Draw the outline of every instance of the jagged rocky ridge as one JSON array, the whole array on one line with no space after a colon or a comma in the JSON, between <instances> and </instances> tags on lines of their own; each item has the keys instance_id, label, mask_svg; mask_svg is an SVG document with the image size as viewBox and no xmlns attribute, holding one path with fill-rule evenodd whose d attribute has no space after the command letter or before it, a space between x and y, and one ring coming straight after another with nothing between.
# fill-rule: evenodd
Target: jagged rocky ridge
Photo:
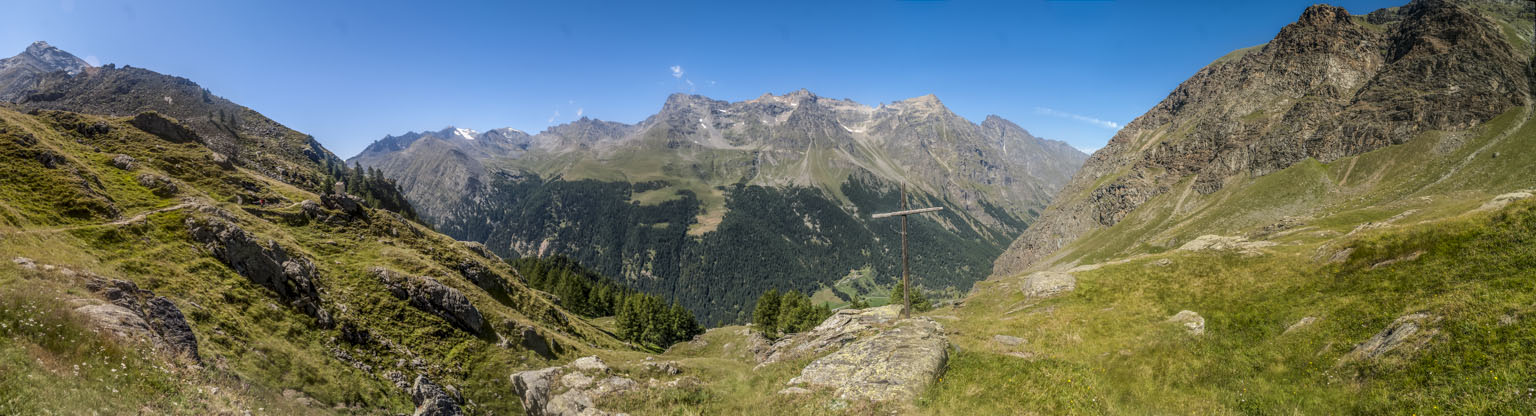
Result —
<instances>
[{"instance_id":1,"label":"jagged rocky ridge","mask_svg":"<svg viewBox=\"0 0 1536 416\"><path fill-rule=\"evenodd\" d=\"M1296 22L1284 27L1274 39L1255 51L1239 51L1212 63L1178 86L1161 102L1118 132L1104 148L1094 153L1041 218L1019 237L994 264L993 275L1015 275L1090 231L1112 226L1149 199L1169 191L1182 181L1191 179L1193 192L1212 194L1230 181L1269 174L1310 158L1325 162L1407 142L1426 131L1468 129L1516 106L1529 105L1532 80L1529 43L1506 35L1492 10L1530 14L1529 2L1417 0L1403 6L1354 17L1340 7L1320 5L1307 8Z\"/></svg>"}]
</instances>

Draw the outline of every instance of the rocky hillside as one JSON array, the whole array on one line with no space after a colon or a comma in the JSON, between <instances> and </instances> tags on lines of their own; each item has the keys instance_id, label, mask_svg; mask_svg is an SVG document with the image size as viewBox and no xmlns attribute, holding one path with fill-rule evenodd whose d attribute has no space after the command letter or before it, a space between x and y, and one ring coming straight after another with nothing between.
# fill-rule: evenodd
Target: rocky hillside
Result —
<instances>
[{"instance_id":1,"label":"rocky hillside","mask_svg":"<svg viewBox=\"0 0 1536 416\"><path fill-rule=\"evenodd\" d=\"M335 172L345 164L311 136L288 128L250 109L215 95L190 80L145 69L110 64L94 68L69 53L39 41L21 53L0 63L0 101L14 103L23 111L35 109L58 110L122 117L150 112L175 120L172 124L152 118L134 121L143 128L184 141L201 143L236 165L314 192L322 192L338 179Z\"/></svg>"},{"instance_id":2,"label":"rocky hillside","mask_svg":"<svg viewBox=\"0 0 1536 416\"><path fill-rule=\"evenodd\" d=\"M13 104L0 104L0 200L0 369L0 413L309 414L396 414L416 409L419 414L521 414L519 402L502 399L510 374L591 351L629 351L614 335L563 309L551 295L527 287L520 274L481 244L456 241L392 211L370 208L364 198L344 191L358 185L320 187L319 181L383 180L341 168L341 162L307 136L282 127L247 109L208 94L189 81L140 69L36 67L69 55L40 43L4 65L27 92Z\"/></svg>"},{"instance_id":3,"label":"rocky hillside","mask_svg":"<svg viewBox=\"0 0 1536 416\"><path fill-rule=\"evenodd\" d=\"M943 205L950 210L917 220L917 244L926 249L913 262L923 287L956 295L987 274L990 260L1026 226L1086 157L1065 143L1037 138L1015 124L992 115L978 125L953 114L931 95L872 107L850 101L819 97L805 90L734 103L679 93L668 98L659 112L634 126L585 118L532 135L506 128L479 134L456 128L384 138L349 161L378 169L398 182L426 221L455 238L482 242L503 256L567 255L638 288L679 300L713 324L742 321L747 310L740 307L770 287L825 293L828 300L849 299L870 293L835 289L843 278L888 284L896 272L891 258L900 245L894 221L869 221L868 214L896 209L898 188L906 183L916 205ZM745 260L739 251L742 245L760 248Z\"/></svg>"},{"instance_id":4,"label":"rocky hillside","mask_svg":"<svg viewBox=\"0 0 1536 416\"><path fill-rule=\"evenodd\" d=\"M1435 140L1433 155L1448 156L1466 145L1464 138L1515 108L1521 123L1528 117L1532 87L1531 6L1529 2L1424 0L1355 17L1341 8L1323 5L1307 8L1300 17L1262 47L1239 50L1212 63L1173 90L1163 101L1128 125L1086 163L1044 215L995 262L994 275L1011 275L1029 269L1076 241L1117 225L1160 196L1171 202L1143 215L1158 218L1147 230L1160 230L1212 215L1209 207L1234 205L1245 201L1212 202L1220 190L1240 187L1289 168L1311 163L1354 162L1352 157L1388 147ZM1283 204L1246 220L1279 222L1284 216L1308 216L1329 211L1327 204ZM1187 235L1123 240L1154 247L1173 247L1194 236ZM1416 167L1403 166L1370 174L1413 175ZM1479 184L1476 188L1498 193L1495 184ZM1405 195L1409 189L1394 189L1394 195ZM1372 182L1363 188L1382 189ZM1233 228L1252 224L1228 223Z\"/></svg>"}]
</instances>

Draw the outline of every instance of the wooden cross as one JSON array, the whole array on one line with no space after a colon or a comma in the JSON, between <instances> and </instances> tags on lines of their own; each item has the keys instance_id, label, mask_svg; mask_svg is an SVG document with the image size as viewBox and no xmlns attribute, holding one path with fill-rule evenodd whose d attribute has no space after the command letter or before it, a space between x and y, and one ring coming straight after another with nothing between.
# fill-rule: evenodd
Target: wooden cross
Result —
<instances>
[{"instance_id":1,"label":"wooden cross","mask_svg":"<svg viewBox=\"0 0 1536 416\"><path fill-rule=\"evenodd\" d=\"M900 216L902 220L901 224L902 256L903 310L901 314L902 318L909 318L911 306L910 301L910 283L908 277L907 230L907 215L918 214L943 210L943 207L931 207L908 210L904 187L903 183L900 194L900 205L901 211L873 214L871 219L877 219Z\"/></svg>"}]
</instances>

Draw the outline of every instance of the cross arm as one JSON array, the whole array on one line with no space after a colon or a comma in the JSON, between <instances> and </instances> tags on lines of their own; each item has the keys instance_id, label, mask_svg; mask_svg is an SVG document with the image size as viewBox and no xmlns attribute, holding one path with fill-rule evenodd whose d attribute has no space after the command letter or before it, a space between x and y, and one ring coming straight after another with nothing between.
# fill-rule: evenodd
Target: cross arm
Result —
<instances>
[{"instance_id":1,"label":"cross arm","mask_svg":"<svg viewBox=\"0 0 1536 416\"><path fill-rule=\"evenodd\" d=\"M872 214L871 219L878 219L892 217L938 211L945 209L942 207L930 207L928 208L924 208L885 213Z\"/></svg>"}]
</instances>

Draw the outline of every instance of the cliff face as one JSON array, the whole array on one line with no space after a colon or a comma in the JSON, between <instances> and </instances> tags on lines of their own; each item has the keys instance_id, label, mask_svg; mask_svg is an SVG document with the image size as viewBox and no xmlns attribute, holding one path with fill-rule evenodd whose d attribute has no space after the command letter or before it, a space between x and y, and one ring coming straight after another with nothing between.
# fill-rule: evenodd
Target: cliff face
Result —
<instances>
[{"instance_id":1,"label":"cliff face","mask_svg":"<svg viewBox=\"0 0 1536 416\"><path fill-rule=\"evenodd\" d=\"M1266 175L1310 158L1325 162L1407 142L1424 131L1466 129L1484 122L1514 106L1530 105L1531 77L1528 67L1529 38L1512 33L1506 23L1512 14L1529 14L1530 3L1424 0L1362 16L1351 16L1342 8L1324 5L1311 6L1261 49L1251 52L1239 51L1210 64L1173 90L1164 100L1116 134L1106 146L1091 157L1042 216L994 264L994 275L1015 275L1089 231L1113 225L1147 201L1189 178L1194 191L1209 195L1234 179Z\"/></svg>"}]
</instances>

